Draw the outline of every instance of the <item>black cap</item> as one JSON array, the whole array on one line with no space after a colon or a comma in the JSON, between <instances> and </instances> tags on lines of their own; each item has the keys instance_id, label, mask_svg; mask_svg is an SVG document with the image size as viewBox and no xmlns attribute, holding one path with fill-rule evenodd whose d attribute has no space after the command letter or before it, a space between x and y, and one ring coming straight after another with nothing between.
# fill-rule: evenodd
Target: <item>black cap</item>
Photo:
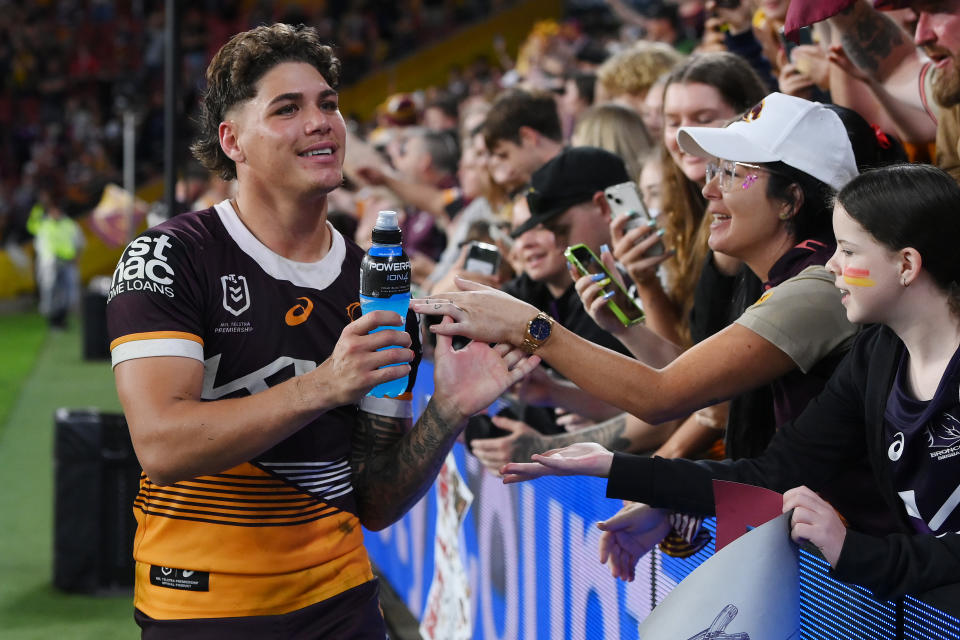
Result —
<instances>
[{"instance_id":1,"label":"black cap","mask_svg":"<svg viewBox=\"0 0 960 640\"><path fill-rule=\"evenodd\" d=\"M530 187L527 192L527 200L531 214L529 219L510 233L515 238L532 228L566 212L570 207L591 200L595 193L613 185L630 181L621 157L602 149L593 147L571 147L563 151L532 174Z\"/></svg>"}]
</instances>

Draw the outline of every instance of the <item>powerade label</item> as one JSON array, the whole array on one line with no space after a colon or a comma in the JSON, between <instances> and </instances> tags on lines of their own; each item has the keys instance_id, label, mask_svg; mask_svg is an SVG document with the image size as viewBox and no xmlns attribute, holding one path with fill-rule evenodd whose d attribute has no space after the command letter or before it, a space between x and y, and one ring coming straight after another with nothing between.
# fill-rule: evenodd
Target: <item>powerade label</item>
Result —
<instances>
[{"instance_id":1,"label":"powerade label","mask_svg":"<svg viewBox=\"0 0 960 640\"><path fill-rule=\"evenodd\" d=\"M388 298L398 294L408 294L410 290L410 279L411 267L409 259L397 246L396 251L389 251L394 255L376 255L376 253L388 253L383 251L384 247L373 247L369 253L362 259L360 278L360 295L375 298ZM381 249L375 253L375 249Z\"/></svg>"}]
</instances>

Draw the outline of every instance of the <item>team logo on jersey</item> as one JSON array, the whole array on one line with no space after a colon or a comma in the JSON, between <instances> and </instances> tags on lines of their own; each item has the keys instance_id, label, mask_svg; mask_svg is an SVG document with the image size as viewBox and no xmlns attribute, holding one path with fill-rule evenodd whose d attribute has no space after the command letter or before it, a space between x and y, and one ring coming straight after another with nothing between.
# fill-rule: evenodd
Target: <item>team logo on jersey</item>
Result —
<instances>
[{"instance_id":1,"label":"team logo on jersey","mask_svg":"<svg viewBox=\"0 0 960 640\"><path fill-rule=\"evenodd\" d=\"M221 276L221 281L223 288L223 307L235 316L239 316L250 307L250 297L246 277L233 274Z\"/></svg>"},{"instance_id":2,"label":"team logo on jersey","mask_svg":"<svg viewBox=\"0 0 960 640\"><path fill-rule=\"evenodd\" d=\"M926 432L931 458L946 459L960 454L960 421L949 413L945 412L929 422L926 428Z\"/></svg>"},{"instance_id":3,"label":"team logo on jersey","mask_svg":"<svg viewBox=\"0 0 960 640\"><path fill-rule=\"evenodd\" d=\"M362 314L361 306L359 302L354 302L346 307L346 314L348 318L351 322L356 320L360 318Z\"/></svg>"},{"instance_id":4,"label":"team logo on jersey","mask_svg":"<svg viewBox=\"0 0 960 640\"><path fill-rule=\"evenodd\" d=\"M285 321L288 326L295 326L301 324L307 320L311 313L314 306L312 301L306 297L300 297L296 299L301 302L288 310L285 316Z\"/></svg>"}]
</instances>

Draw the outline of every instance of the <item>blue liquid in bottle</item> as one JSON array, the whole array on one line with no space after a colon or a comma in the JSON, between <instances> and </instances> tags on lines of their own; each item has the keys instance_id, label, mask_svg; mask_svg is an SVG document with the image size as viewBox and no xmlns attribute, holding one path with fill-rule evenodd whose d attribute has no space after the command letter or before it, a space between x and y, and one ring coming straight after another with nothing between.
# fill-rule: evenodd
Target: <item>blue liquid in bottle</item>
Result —
<instances>
[{"instance_id":1,"label":"blue liquid in bottle","mask_svg":"<svg viewBox=\"0 0 960 640\"><path fill-rule=\"evenodd\" d=\"M372 234L373 244L361 263L360 296L362 314L377 310L393 311L405 320L410 302L410 263L401 246L401 233L398 226L397 213L392 211L380 211ZM408 375L401 378L377 385L367 395L376 397L398 397L406 391L408 384ZM385 325L374 330L374 332L386 329L403 330L402 327Z\"/></svg>"}]
</instances>

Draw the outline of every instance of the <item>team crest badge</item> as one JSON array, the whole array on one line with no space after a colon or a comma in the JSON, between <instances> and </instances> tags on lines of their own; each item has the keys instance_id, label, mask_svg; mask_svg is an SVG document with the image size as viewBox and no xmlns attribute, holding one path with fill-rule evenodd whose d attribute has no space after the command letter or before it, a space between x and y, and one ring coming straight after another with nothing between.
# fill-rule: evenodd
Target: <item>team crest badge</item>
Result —
<instances>
[{"instance_id":1,"label":"team crest badge","mask_svg":"<svg viewBox=\"0 0 960 640\"><path fill-rule=\"evenodd\" d=\"M250 297L246 277L241 275L230 274L221 276L221 280L223 287L223 307L233 315L238 316L250 307Z\"/></svg>"},{"instance_id":2,"label":"team crest badge","mask_svg":"<svg viewBox=\"0 0 960 640\"><path fill-rule=\"evenodd\" d=\"M744 115L742 119L747 122L751 122L758 119L764 106L764 101L762 100L753 107Z\"/></svg>"}]
</instances>

